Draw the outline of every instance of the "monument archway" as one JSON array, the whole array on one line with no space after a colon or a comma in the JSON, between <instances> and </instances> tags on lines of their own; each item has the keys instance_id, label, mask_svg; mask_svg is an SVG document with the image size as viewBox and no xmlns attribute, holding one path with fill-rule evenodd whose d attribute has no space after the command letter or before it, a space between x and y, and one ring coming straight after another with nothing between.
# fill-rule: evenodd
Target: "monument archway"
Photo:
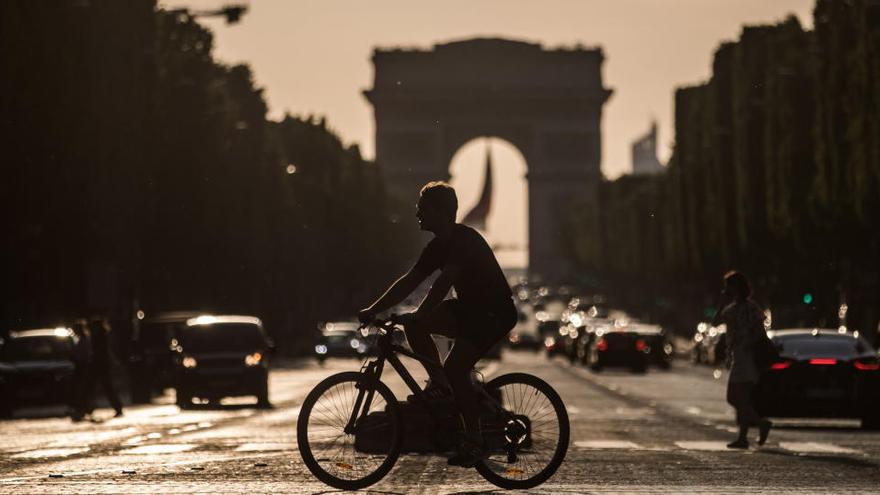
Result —
<instances>
[{"instance_id":1,"label":"monument archway","mask_svg":"<svg viewBox=\"0 0 880 495\"><path fill-rule=\"evenodd\" d=\"M376 160L382 166L389 191L409 205L415 205L421 186L430 180L449 180L449 165L456 151L472 139L484 136L495 136L513 144L526 159L529 197L529 274L547 281L560 281L570 276L570 267L562 248L564 225L574 201L594 198L600 177L601 144L600 127L602 108L612 92L602 84L601 67L604 58L601 49L572 48L546 50L537 44L500 39L472 39L436 45L430 50L377 49L372 58L375 71L373 88L363 92L374 108L376 128ZM411 211L402 212L402 218L411 218Z\"/></svg>"}]
</instances>

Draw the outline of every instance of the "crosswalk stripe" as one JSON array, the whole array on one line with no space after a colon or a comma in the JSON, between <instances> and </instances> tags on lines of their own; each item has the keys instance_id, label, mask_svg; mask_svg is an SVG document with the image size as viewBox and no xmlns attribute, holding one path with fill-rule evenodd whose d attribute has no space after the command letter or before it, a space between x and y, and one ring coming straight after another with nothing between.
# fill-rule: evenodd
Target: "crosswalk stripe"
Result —
<instances>
[{"instance_id":1,"label":"crosswalk stripe","mask_svg":"<svg viewBox=\"0 0 880 495\"><path fill-rule=\"evenodd\" d=\"M595 440L593 441L576 441L575 446L580 448L593 449L628 449L632 450L643 449L640 445L630 441L618 440Z\"/></svg>"},{"instance_id":2,"label":"crosswalk stripe","mask_svg":"<svg viewBox=\"0 0 880 495\"><path fill-rule=\"evenodd\" d=\"M733 451L732 449L728 449L725 441L678 441L674 443L679 447L686 450L709 451Z\"/></svg>"},{"instance_id":3,"label":"crosswalk stripe","mask_svg":"<svg viewBox=\"0 0 880 495\"><path fill-rule=\"evenodd\" d=\"M855 454L861 453L861 451L843 447L828 443L810 442L780 442L779 444L781 448L795 452L806 453L832 453Z\"/></svg>"}]
</instances>

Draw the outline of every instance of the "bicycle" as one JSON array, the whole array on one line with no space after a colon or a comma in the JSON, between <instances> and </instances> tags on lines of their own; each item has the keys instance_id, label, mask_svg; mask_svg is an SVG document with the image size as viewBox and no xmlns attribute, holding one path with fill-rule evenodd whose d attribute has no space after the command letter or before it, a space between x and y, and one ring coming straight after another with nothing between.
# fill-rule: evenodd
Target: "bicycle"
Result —
<instances>
[{"instance_id":1,"label":"bicycle","mask_svg":"<svg viewBox=\"0 0 880 495\"><path fill-rule=\"evenodd\" d=\"M319 480L334 488L346 490L362 489L380 481L394 466L402 451L406 429L433 432L430 439L417 439L428 446L427 451L442 453L452 450L455 446L449 441L462 427L455 407L441 407L432 403L397 356L404 355L436 368L441 364L402 347L394 342L394 333L399 331L392 318L371 323L377 329L376 358L366 361L359 372L342 372L326 378L309 393L301 407L297 423L298 448L306 466ZM540 485L555 473L567 453L570 431L568 416L562 400L552 387L538 377L524 373L509 373L477 386L481 407L480 425L488 457L475 465L477 472L492 484L505 489L527 489ZM413 394L408 402L399 403L381 377L386 362L390 364ZM408 424L402 413L403 409L410 411L410 422L422 421L421 428Z\"/></svg>"}]
</instances>

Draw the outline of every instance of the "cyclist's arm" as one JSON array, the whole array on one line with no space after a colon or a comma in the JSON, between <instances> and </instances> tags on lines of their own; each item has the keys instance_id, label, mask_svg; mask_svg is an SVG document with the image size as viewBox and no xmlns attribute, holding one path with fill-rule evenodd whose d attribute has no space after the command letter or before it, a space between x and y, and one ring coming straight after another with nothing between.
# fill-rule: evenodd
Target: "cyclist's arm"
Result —
<instances>
[{"instance_id":1,"label":"cyclist's arm","mask_svg":"<svg viewBox=\"0 0 880 495\"><path fill-rule=\"evenodd\" d=\"M440 275L433 283L427 295L420 305L416 313L417 318L424 316L439 305L447 295L461 269L456 265L446 265L443 269Z\"/></svg>"},{"instance_id":2,"label":"cyclist's arm","mask_svg":"<svg viewBox=\"0 0 880 495\"><path fill-rule=\"evenodd\" d=\"M416 289L427 276L419 271L411 268L408 272L393 283L382 296L367 309L374 313L381 313L400 303Z\"/></svg>"}]
</instances>

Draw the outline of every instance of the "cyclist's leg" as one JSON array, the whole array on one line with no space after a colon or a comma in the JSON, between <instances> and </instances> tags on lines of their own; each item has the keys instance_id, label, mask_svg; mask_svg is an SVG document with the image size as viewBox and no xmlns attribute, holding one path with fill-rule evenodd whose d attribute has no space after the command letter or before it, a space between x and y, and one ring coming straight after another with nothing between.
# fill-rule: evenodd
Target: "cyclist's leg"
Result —
<instances>
[{"instance_id":1,"label":"cyclist's leg","mask_svg":"<svg viewBox=\"0 0 880 495\"><path fill-rule=\"evenodd\" d=\"M415 353L428 357L437 363L441 363L439 352L430 334L442 335L455 338L457 324L457 320L452 308L454 303L450 300L442 302L432 311L417 323L406 325L404 329L408 342ZM435 368L424 366L433 384L445 384L447 380L440 367Z\"/></svg>"},{"instance_id":2,"label":"cyclist's leg","mask_svg":"<svg viewBox=\"0 0 880 495\"><path fill-rule=\"evenodd\" d=\"M470 373L474 366L481 356L480 350L470 339L458 338L444 364L447 378L453 390L456 405L462 416L466 431L472 434L479 435L479 411L478 398L471 381Z\"/></svg>"}]
</instances>

